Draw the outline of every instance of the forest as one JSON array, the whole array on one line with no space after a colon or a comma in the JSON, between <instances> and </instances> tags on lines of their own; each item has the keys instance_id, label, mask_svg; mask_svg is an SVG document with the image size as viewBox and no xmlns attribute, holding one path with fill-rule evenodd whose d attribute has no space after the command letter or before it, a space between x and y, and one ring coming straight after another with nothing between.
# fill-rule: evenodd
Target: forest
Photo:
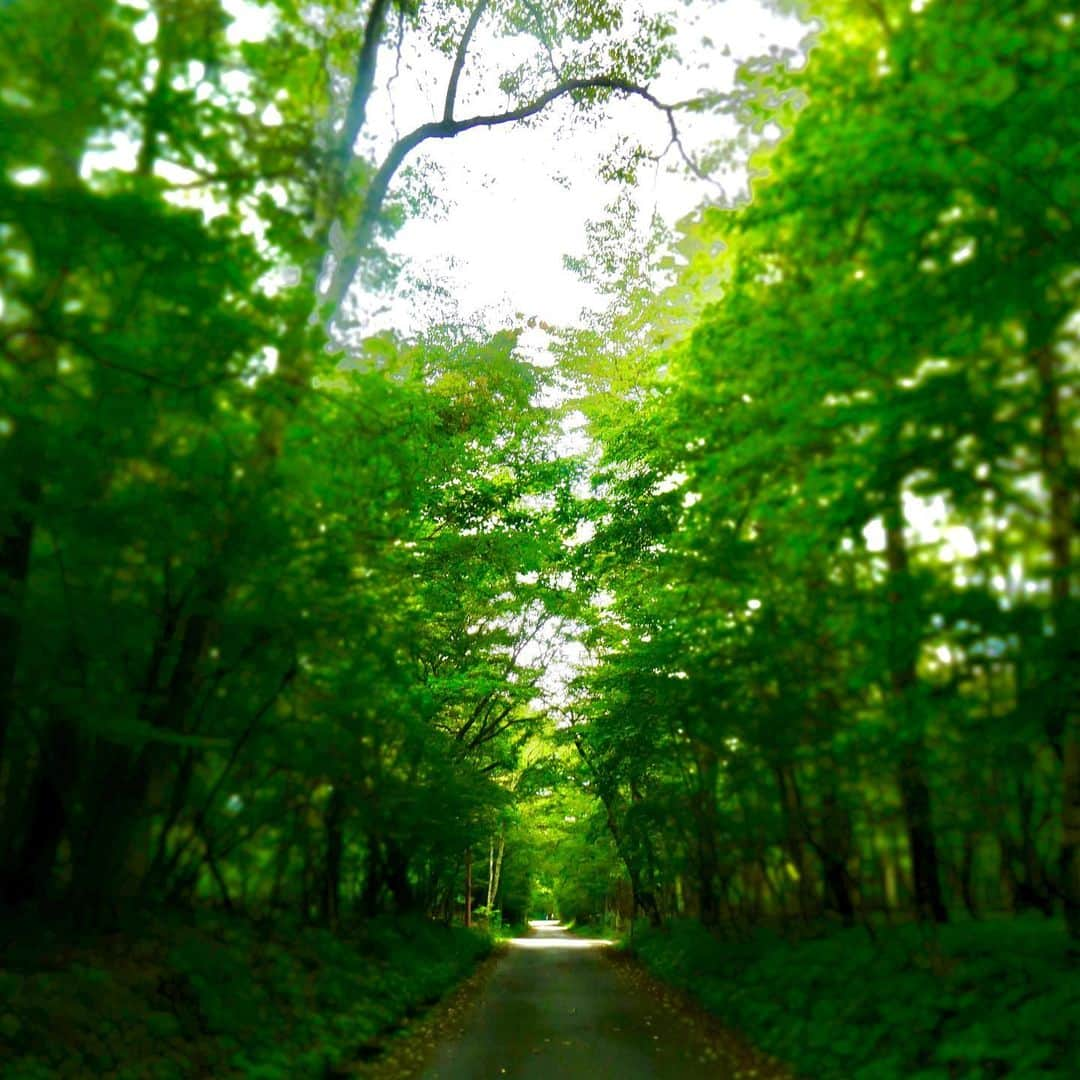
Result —
<instances>
[{"instance_id":1,"label":"forest","mask_svg":"<svg viewBox=\"0 0 1080 1080\"><path fill-rule=\"evenodd\" d=\"M727 5L507 0L11 0L0 5L0 948L0 1075L34 1077L361 1076L387 1029L461 980L498 939L546 915L627 940L625 951L804 1078L1070 1076L1080 1053L1080 612L1076 561L1080 446L1080 131L1077 16L1063 0L814 0L772 4L807 23L808 54L742 57L735 82L674 102L653 91L689 9ZM604 301L573 326L444 318L368 331L363 312L386 295L439 312L435 285L412 281L391 241L411 219L439 213L442 180L424 148L504 127L607 130L615 104L670 131L668 151L629 135L599 164L610 198L567 263ZM676 225L631 232L627 197L662 153L692 180L746 168L746 197L706 200ZM406 47L440 74L431 117L388 138L368 134ZM259 39L234 32L241 8L265 19ZM106 1016L129 1015L125 1034L101 1035ZM258 1052L254 1032L289 1017ZM703 150L682 135L714 128Z\"/></svg>"}]
</instances>

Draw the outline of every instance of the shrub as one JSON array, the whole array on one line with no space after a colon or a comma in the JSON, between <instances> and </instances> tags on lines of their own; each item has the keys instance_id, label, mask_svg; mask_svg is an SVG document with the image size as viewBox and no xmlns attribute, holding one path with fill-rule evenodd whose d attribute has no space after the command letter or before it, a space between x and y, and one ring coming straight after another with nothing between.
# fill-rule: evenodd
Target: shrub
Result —
<instances>
[{"instance_id":1,"label":"shrub","mask_svg":"<svg viewBox=\"0 0 1080 1080\"><path fill-rule=\"evenodd\" d=\"M945 926L931 939L916 925L883 930L874 942L861 930L842 931L820 939L793 944L765 931L743 942L723 942L692 921L636 933L630 947L656 975L695 994L703 1004L769 1052L788 1061L799 1073L821 1080L895 1080L911 1078L1071 1077L1080 1055L1080 975L1065 959L1063 927L1041 919Z\"/></svg>"}]
</instances>

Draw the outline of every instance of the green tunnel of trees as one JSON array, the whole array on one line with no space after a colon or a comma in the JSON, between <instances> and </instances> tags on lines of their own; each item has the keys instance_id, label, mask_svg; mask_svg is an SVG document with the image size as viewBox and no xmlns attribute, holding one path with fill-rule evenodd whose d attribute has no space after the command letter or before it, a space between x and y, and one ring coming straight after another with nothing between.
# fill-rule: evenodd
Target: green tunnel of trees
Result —
<instances>
[{"instance_id":1,"label":"green tunnel of trees","mask_svg":"<svg viewBox=\"0 0 1080 1080\"><path fill-rule=\"evenodd\" d=\"M466 325L360 339L350 332L348 286L374 291L394 272L381 240L419 207L390 182L418 143L466 132L454 100L471 36L486 18L535 34L563 58L561 91L579 112L649 83L667 53L662 25L644 25L631 48L598 65L589 40L617 21L618 5L389 4L327 4L321 23L281 0L265 42L231 41L217 2L153 3L158 33L138 35L147 5L17 2L0 11L6 65L0 90L0 886L5 905L64 908L91 922L114 919L128 904L203 902L328 922L387 912L540 914L694 917L715 928L906 913L941 922L957 911L1064 910L1072 939L1080 935L1080 756L1076 579L1078 146L1076 25L1065 5L1037 0L999 4L812 4L825 23L805 67L750 62L732 94L703 95L693 111L734 111L748 132L785 137L753 141L753 199L739 209L704 208L646 250L627 252L618 212L595 230L582 268L612 301L587 327L550 331L551 367L530 361L519 325L491 335ZM443 119L373 162L359 140L379 58L401 34L433 36L452 75ZM508 84L521 112L542 98L523 73ZM582 646L574 677L553 688L567 641ZM131 161L86 168L95 151L127 144ZM577 409L589 438L566 450L566 418Z\"/></svg>"}]
</instances>

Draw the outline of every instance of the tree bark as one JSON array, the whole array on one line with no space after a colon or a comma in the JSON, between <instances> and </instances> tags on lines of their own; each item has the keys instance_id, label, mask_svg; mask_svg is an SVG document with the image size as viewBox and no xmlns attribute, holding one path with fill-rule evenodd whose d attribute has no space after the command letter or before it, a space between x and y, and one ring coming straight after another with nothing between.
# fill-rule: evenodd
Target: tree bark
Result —
<instances>
[{"instance_id":1,"label":"tree bark","mask_svg":"<svg viewBox=\"0 0 1080 1080\"><path fill-rule=\"evenodd\" d=\"M41 751L27 803L28 822L19 853L14 863L14 875L7 888L8 899L16 904L42 899L49 891L54 865L62 839L70 824L68 807L74 788L78 765L78 746L75 729L70 722L58 718L51 722L43 739Z\"/></svg>"},{"instance_id":2,"label":"tree bark","mask_svg":"<svg viewBox=\"0 0 1080 1080\"><path fill-rule=\"evenodd\" d=\"M505 824L501 825L497 845L494 837L492 838L489 854L489 878L487 896L487 907L489 920L497 902L501 873L501 869L505 847Z\"/></svg>"},{"instance_id":3,"label":"tree bark","mask_svg":"<svg viewBox=\"0 0 1080 1080\"><path fill-rule=\"evenodd\" d=\"M8 530L0 538L0 765L3 764L7 737L15 712L15 683L22 625L22 612L34 536L34 522L32 511L40 497L40 483L25 476L18 485L18 502L12 515Z\"/></svg>"},{"instance_id":4,"label":"tree bark","mask_svg":"<svg viewBox=\"0 0 1080 1080\"><path fill-rule=\"evenodd\" d=\"M898 490L885 514L886 554L888 569L888 600L892 614L892 635L889 661L891 702L900 726L899 735L901 746L898 781L912 864L916 911L920 919L943 923L949 921L942 891L929 785L924 772L924 726L920 703L916 701L918 685L916 668L920 630L910 596L911 585L900 495Z\"/></svg>"},{"instance_id":5,"label":"tree bark","mask_svg":"<svg viewBox=\"0 0 1080 1080\"><path fill-rule=\"evenodd\" d=\"M694 795L695 818L697 826L696 846L697 850L697 870L701 921L705 926L714 927L719 924L721 916L717 884L719 865L719 855L717 847L718 824L716 820L716 789L719 770L718 754L713 747L701 743L696 754L698 788Z\"/></svg>"},{"instance_id":6,"label":"tree bark","mask_svg":"<svg viewBox=\"0 0 1080 1080\"><path fill-rule=\"evenodd\" d=\"M1043 480L1049 496L1049 550L1051 566L1051 609L1053 624L1053 680L1055 692L1047 722L1051 743L1060 746L1062 765L1062 844L1060 854L1060 876L1067 928L1074 948L1080 948L1080 713L1077 708L1080 661L1079 627L1072 595L1073 494L1062 421L1058 363L1048 327L1035 329L1036 344L1033 359L1039 382L1041 401L1040 430L1040 451Z\"/></svg>"},{"instance_id":7,"label":"tree bark","mask_svg":"<svg viewBox=\"0 0 1080 1080\"><path fill-rule=\"evenodd\" d=\"M325 843L325 861L322 903L322 920L332 929L336 929L339 923L342 867L344 844L344 830L345 804L344 795L339 785L335 785L328 800L324 821Z\"/></svg>"},{"instance_id":8,"label":"tree bark","mask_svg":"<svg viewBox=\"0 0 1080 1080\"><path fill-rule=\"evenodd\" d=\"M472 874L473 865L472 858L472 849L471 846L466 850L465 859L465 927L472 927L472 889L473 885Z\"/></svg>"},{"instance_id":9,"label":"tree bark","mask_svg":"<svg viewBox=\"0 0 1080 1080\"><path fill-rule=\"evenodd\" d=\"M809 922L814 913L814 905L811 882L809 878L804 840L809 834L809 827L803 812L794 767L790 765L776 765L773 770L778 784L785 825L785 844L789 858L797 873L797 897L800 914L804 922Z\"/></svg>"},{"instance_id":10,"label":"tree bark","mask_svg":"<svg viewBox=\"0 0 1080 1080\"><path fill-rule=\"evenodd\" d=\"M851 826L850 815L840 803L833 785L829 783L823 796L822 813L822 842L820 852L825 883L827 905L840 916L845 926L853 926L855 921L855 908L848 865L851 843Z\"/></svg>"}]
</instances>

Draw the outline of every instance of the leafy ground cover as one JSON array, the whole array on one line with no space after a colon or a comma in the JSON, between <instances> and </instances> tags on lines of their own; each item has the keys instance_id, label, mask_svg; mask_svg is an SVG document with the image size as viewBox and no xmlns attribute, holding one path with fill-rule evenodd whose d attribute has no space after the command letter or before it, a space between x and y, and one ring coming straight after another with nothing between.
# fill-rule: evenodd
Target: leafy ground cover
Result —
<instances>
[{"instance_id":1,"label":"leafy ground cover","mask_svg":"<svg viewBox=\"0 0 1080 1080\"><path fill-rule=\"evenodd\" d=\"M91 1076L116 1080L180 1080L201 1076L280 1080L343 1075L354 1065L378 1055L384 1043L410 1017L438 999L469 972L493 947L488 935L422 920L377 919L344 937L308 926L265 930L246 920L213 916L186 923L167 918L154 925L76 945L31 934L15 944L0 973L0 1073L8 1080L48 1080Z\"/></svg>"},{"instance_id":2,"label":"leafy ground cover","mask_svg":"<svg viewBox=\"0 0 1080 1080\"><path fill-rule=\"evenodd\" d=\"M563 927L567 932L575 936L588 940L603 940L614 941L618 940L618 936L611 927L597 922L572 922Z\"/></svg>"},{"instance_id":3,"label":"leafy ground cover","mask_svg":"<svg viewBox=\"0 0 1080 1080\"><path fill-rule=\"evenodd\" d=\"M999 1077L1073 1077L1080 1057L1080 973L1062 953L1060 923L1025 919L1014 922L982 922L941 927L931 939L915 925L882 929L872 941L863 930L851 930L796 944L765 932L744 941L719 941L697 923L679 922L661 929L637 931L627 947L658 977L687 990L726 1023L742 1031L761 1048L789 1062L799 1074L819 1080L944 1080Z\"/></svg>"},{"instance_id":4,"label":"leafy ground cover","mask_svg":"<svg viewBox=\"0 0 1080 1080\"><path fill-rule=\"evenodd\" d=\"M530 928L528 922L524 920L514 922L502 923L497 926L492 926L488 928L496 942L503 942L517 938L528 936L530 932Z\"/></svg>"}]
</instances>

